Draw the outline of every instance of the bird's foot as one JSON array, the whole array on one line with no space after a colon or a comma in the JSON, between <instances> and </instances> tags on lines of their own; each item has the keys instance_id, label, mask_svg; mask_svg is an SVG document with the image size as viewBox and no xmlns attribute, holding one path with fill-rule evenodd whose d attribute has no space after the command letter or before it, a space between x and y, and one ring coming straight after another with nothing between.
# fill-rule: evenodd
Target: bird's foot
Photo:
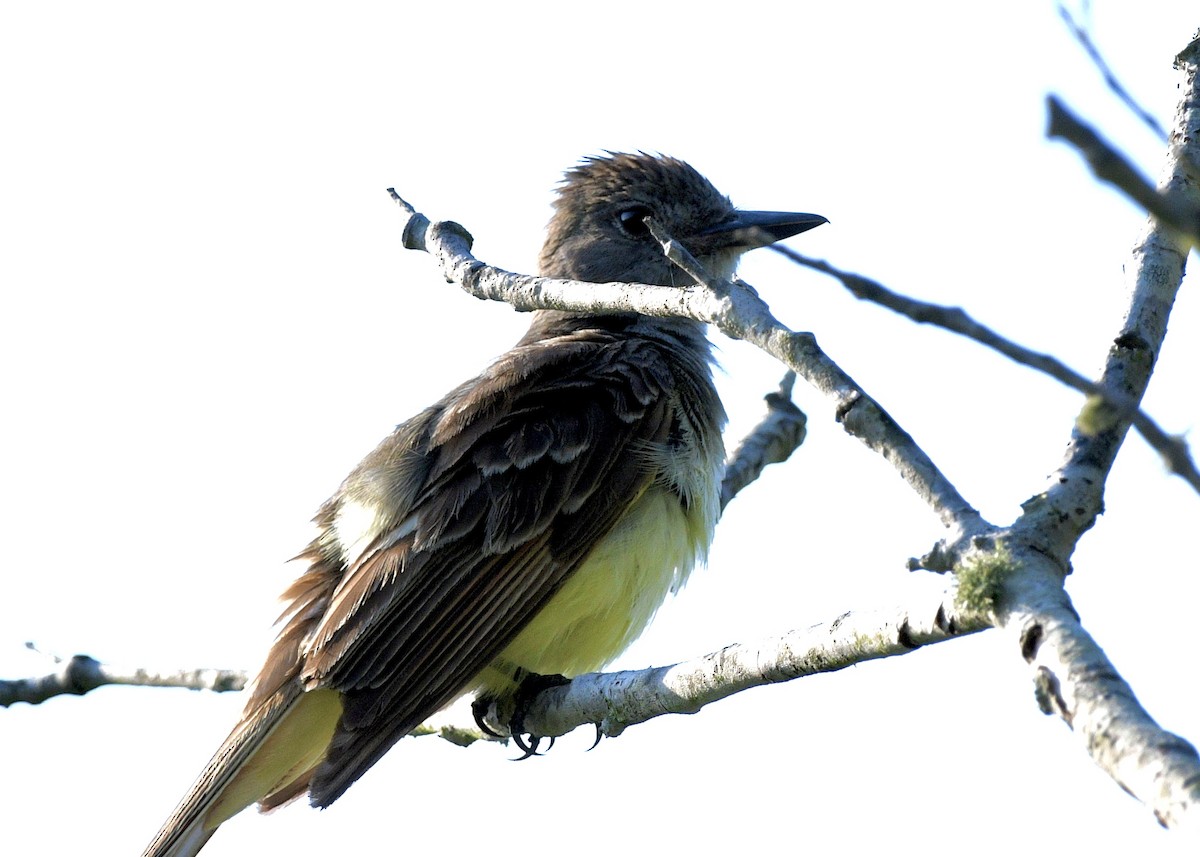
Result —
<instances>
[{"instance_id":1,"label":"bird's foot","mask_svg":"<svg viewBox=\"0 0 1200 857\"><path fill-rule=\"evenodd\" d=\"M557 674L545 675L533 673L518 668L514 677L517 683L515 691L508 698L485 695L477 696L472 703L472 714L477 726L485 735L500 739L511 737L523 754L516 761L523 760L549 750L553 746L555 739L549 737L545 751L539 752L539 748L544 738L528 731L524 725L526 715L534 699L544 690L570 683L570 678ZM489 718L493 723L502 718L506 709L512 712L507 722L509 735L498 732L489 725ZM596 744L601 736L598 726Z\"/></svg>"},{"instance_id":2,"label":"bird's foot","mask_svg":"<svg viewBox=\"0 0 1200 857\"><path fill-rule=\"evenodd\" d=\"M524 726L525 717L534 699L544 690L570 683L570 679L560 674L546 675L526 673L520 680L513 698L514 709L508 725L513 741L524 754L516 760L523 760L539 754L539 746L544 738L526 730ZM545 751L551 749L555 739L551 737Z\"/></svg>"}]
</instances>

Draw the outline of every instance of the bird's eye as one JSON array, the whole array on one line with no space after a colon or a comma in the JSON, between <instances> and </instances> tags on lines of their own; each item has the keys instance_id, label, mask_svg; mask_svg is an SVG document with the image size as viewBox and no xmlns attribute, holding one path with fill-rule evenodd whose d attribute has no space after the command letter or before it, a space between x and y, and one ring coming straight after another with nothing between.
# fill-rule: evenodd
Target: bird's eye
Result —
<instances>
[{"instance_id":1,"label":"bird's eye","mask_svg":"<svg viewBox=\"0 0 1200 857\"><path fill-rule=\"evenodd\" d=\"M621 210L617 216L618 223L623 231L629 236L635 238L640 238L649 234L649 230L645 222L645 218L651 215L651 210L643 205L632 205Z\"/></svg>"}]
</instances>

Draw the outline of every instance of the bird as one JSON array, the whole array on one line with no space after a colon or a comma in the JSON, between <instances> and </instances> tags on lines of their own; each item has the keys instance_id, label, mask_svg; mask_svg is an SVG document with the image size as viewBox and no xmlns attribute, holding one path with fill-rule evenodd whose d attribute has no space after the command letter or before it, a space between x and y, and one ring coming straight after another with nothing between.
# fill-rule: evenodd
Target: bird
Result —
<instances>
[{"instance_id":1,"label":"bird","mask_svg":"<svg viewBox=\"0 0 1200 857\"><path fill-rule=\"evenodd\" d=\"M479 374L399 426L356 466L314 518L318 534L298 557L306 568L284 593L277 634L236 725L145 851L143 857L188 857L197 853L222 823L252 804L267 812L307 793L313 807L329 807L403 736L458 697L474 693L476 715L492 703L517 709L509 727L521 737L520 702L542 686L605 667L635 639L708 551L719 513L725 412L713 383L713 350L700 321L619 312L588 314L541 309L522 338ZM632 282L683 288L694 281L668 260L646 223L652 217L716 277L730 278L742 253L828 222L818 214L740 210L685 161L658 154L609 152L584 159L563 175L539 259L540 275L587 282Z\"/></svg>"}]
</instances>

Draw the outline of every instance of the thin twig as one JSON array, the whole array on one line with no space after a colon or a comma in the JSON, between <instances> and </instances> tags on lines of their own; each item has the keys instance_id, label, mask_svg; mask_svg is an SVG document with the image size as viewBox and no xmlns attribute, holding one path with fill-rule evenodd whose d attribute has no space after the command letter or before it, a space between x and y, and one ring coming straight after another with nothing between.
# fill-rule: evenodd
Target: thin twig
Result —
<instances>
[{"instance_id":1,"label":"thin twig","mask_svg":"<svg viewBox=\"0 0 1200 857\"><path fill-rule=\"evenodd\" d=\"M86 655L77 655L62 661L61 669L39 677L0 681L0 707L7 707L18 702L38 704L59 695L81 695L103 686L114 685L149 687L172 687L221 692L242 690L248 680L244 671L205 669L160 672L141 668L125 669L106 664Z\"/></svg>"},{"instance_id":2,"label":"thin twig","mask_svg":"<svg viewBox=\"0 0 1200 857\"><path fill-rule=\"evenodd\" d=\"M838 405L837 417L847 431L884 456L935 511L953 534L948 541L954 543L964 542L968 535L980 532L987 526L978 512L968 503L906 431L818 346L812 334L791 331L777 320L752 286L740 279L725 283L711 276L680 242L676 241L652 218L646 218L645 223L670 260L721 301L721 311L710 320L725 335L750 342L775 357L818 389L833 398Z\"/></svg>"},{"instance_id":3,"label":"thin twig","mask_svg":"<svg viewBox=\"0 0 1200 857\"><path fill-rule=\"evenodd\" d=\"M1168 138L1167 133L1155 116L1139 104L1122 84L1098 50L1085 28L1077 22L1066 7L1060 3L1057 10L1076 39L1103 76L1106 84L1121 101L1162 141L1166 142Z\"/></svg>"},{"instance_id":4,"label":"thin twig","mask_svg":"<svg viewBox=\"0 0 1200 857\"><path fill-rule=\"evenodd\" d=\"M838 279L855 297L884 306L919 323L928 323L971 339L1006 356L1015 362L1039 371L1074 389L1096 398L1087 411L1086 430L1097 430L1117 420L1131 419L1138 432L1162 457L1169 470L1184 479L1200 494L1200 476L1184 437L1169 434L1138 407L1137 401L1117 388L1090 381L1051 355L1034 351L1011 341L973 318L961 308L932 304L898 294L872 279L837 268L822 260L810 258L784 247L774 247L775 250L794 262Z\"/></svg>"},{"instance_id":5,"label":"thin twig","mask_svg":"<svg viewBox=\"0 0 1200 857\"><path fill-rule=\"evenodd\" d=\"M1049 117L1047 136L1052 139L1061 138L1075 146L1085 158L1097 178L1112 185L1123 192L1163 224L1173 229L1186 239L1189 248L1200 244L1200 208L1185 201L1181 195L1161 193L1147 180L1127 158L1107 142L1093 129L1079 119L1056 97L1052 95L1047 98ZM1183 155L1183 160L1193 163L1191 156ZM1180 153L1172 153L1173 158L1180 159Z\"/></svg>"},{"instance_id":6,"label":"thin twig","mask_svg":"<svg viewBox=\"0 0 1200 857\"><path fill-rule=\"evenodd\" d=\"M789 370L781 381L780 388L764 397L768 408L768 413L760 422L741 442L729 458L722 484L720 503L722 510L746 486L757 480L766 466L785 461L805 441L807 416L790 400L796 375Z\"/></svg>"}]
</instances>

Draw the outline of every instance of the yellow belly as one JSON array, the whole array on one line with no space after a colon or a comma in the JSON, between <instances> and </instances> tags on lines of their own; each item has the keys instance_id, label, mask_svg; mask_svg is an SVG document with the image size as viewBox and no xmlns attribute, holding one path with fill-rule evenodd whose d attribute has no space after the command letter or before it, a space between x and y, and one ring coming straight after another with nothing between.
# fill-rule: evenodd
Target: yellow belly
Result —
<instances>
[{"instance_id":1,"label":"yellow belly","mask_svg":"<svg viewBox=\"0 0 1200 857\"><path fill-rule=\"evenodd\" d=\"M682 585L696 560L706 552L711 530L701 513L685 511L676 493L655 485L646 491L528 626L507 646L494 664L480 676L480 684L490 693L502 693L511 688L513 665L534 673L572 676L602 668L643 632L668 594Z\"/></svg>"}]
</instances>

